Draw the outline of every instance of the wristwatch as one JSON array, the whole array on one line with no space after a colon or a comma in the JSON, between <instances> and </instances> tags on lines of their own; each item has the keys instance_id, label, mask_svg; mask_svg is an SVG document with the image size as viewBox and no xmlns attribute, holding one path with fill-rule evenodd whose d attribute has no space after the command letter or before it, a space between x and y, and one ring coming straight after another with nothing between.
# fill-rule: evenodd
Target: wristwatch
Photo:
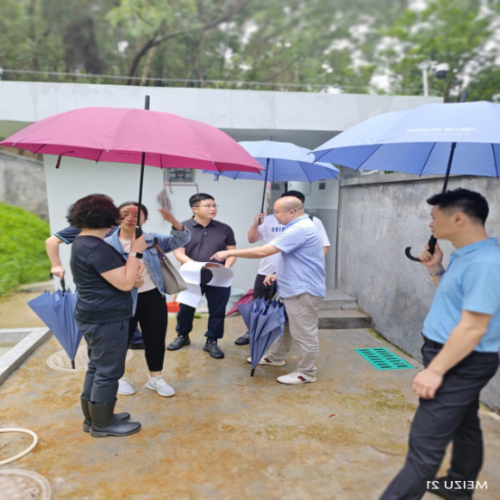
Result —
<instances>
[{"instance_id":1,"label":"wristwatch","mask_svg":"<svg viewBox=\"0 0 500 500\"><path fill-rule=\"evenodd\" d=\"M439 277L445 274L445 269L443 269L434 273L429 273L430 275L435 277Z\"/></svg>"},{"instance_id":2,"label":"wristwatch","mask_svg":"<svg viewBox=\"0 0 500 500\"><path fill-rule=\"evenodd\" d=\"M143 254L139 252L131 252L130 254L129 252L129 257L135 257L139 259L142 259L143 258Z\"/></svg>"}]
</instances>

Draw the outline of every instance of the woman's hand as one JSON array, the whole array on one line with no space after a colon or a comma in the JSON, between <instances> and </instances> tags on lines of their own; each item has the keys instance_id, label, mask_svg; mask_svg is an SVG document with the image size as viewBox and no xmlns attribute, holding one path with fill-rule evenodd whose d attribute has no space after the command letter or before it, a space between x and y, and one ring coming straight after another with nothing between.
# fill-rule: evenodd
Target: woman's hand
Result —
<instances>
[{"instance_id":1,"label":"woman's hand","mask_svg":"<svg viewBox=\"0 0 500 500\"><path fill-rule=\"evenodd\" d=\"M53 266L51 269L51 274L61 279L64 278L65 272L64 268L60 265L56 266Z\"/></svg>"},{"instance_id":2,"label":"woman's hand","mask_svg":"<svg viewBox=\"0 0 500 500\"><path fill-rule=\"evenodd\" d=\"M140 238L136 239L135 238L132 240L130 252L133 253L141 253L148 248L148 244L145 240L145 235L143 234Z\"/></svg>"},{"instance_id":3,"label":"woman's hand","mask_svg":"<svg viewBox=\"0 0 500 500\"><path fill-rule=\"evenodd\" d=\"M172 224L174 230L181 231L185 230L184 229L183 225L169 212L168 211L163 209L159 209L159 211L162 216L164 220Z\"/></svg>"},{"instance_id":4,"label":"woman's hand","mask_svg":"<svg viewBox=\"0 0 500 500\"><path fill-rule=\"evenodd\" d=\"M134 283L134 288L140 288L144 283L144 278L142 273L143 273L144 268L144 264L141 263L137 273L136 281Z\"/></svg>"},{"instance_id":5,"label":"woman's hand","mask_svg":"<svg viewBox=\"0 0 500 500\"><path fill-rule=\"evenodd\" d=\"M276 282L277 278L278 277L274 274L272 275L267 275L263 281L263 284L266 286L271 286L272 284L272 283Z\"/></svg>"}]
</instances>

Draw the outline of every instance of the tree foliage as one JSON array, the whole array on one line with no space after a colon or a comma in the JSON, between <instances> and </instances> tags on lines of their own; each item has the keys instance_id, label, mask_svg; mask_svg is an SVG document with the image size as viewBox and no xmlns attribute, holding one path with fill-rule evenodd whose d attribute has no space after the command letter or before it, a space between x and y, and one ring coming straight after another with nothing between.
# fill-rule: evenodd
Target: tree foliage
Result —
<instances>
[{"instance_id":1,"label":"tree foliage","mask_svg":"<svg viewBox=\"0 0 500 500\"><path fill-rule=\"evenodd\" d=\"M425 9L417 10L411 0L0 0L0 66L7 70L21 70L42 73L32 74L4 72L5 79L75 81L69 74L58 78L49 72L115 76L116 80L79 77L78 81L148 85L197 86L315 91L341 91L354 93L379 92L418 94L422 92L421 62L448 63L451 68L446 80L437 80L431 70L429 80L431 93L452 101L466 85L471 99L496 99L500 86L498 71L500 18L500 0L427 0Z\"/></svg>"}]
</instances>

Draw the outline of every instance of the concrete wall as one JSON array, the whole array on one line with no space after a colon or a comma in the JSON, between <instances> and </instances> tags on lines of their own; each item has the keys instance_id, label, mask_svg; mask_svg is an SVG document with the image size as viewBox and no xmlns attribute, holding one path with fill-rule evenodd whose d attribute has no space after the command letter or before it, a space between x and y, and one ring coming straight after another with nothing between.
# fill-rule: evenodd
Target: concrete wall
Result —
<instances>
[{"instance_id":1,"label":"concrete wall","mask_svg":"<svg viewBox=\"0 0 500 500\"><path fill-rule=\"evenodd\" d=\"M18 155L0 151L0 201L12 205L18 206L35 214L46 220L50 219L49 218L45 177L43 163L38 161L24 158Z\"/></svg>"},{"instance_id":2,"label":"concrete wall","mask_svg":"<svg viewBox=\"0 0 500 500\"><path fill-rule=\"evenodd\" d=\"M419 359L422 342L420 334L421 328L434 296L434 287L425 269L420 265L407 259L404 253L405 246L412 246L414 255L419 253L429 237L430 207L424 202L428 197L442 189L442 177L424 177L419 179L407 174L390 174L364 177L342 181L340 191L339 234L337 273L339 288L358 299L360 308L372 316L375 329L385 337L406 352ZM465 177L455 177L450 180L449 188L464 187L481 192L487 197L490 205L490 215L487 225L489 236L500 237L500 179ZM483 391L482 401L500 412L500 372ZM450 243L444 242L440 245L444 252L446 266L453 248Z\"/></svg>"}]
</instances>

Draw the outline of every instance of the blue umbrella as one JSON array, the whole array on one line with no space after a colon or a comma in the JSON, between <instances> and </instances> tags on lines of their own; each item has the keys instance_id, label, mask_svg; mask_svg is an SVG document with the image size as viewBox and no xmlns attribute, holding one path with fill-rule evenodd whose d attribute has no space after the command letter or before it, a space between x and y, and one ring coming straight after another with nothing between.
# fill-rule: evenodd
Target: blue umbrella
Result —
<instances>
[{"instance_id":1,"label":"blue umbrella","mask_svg":"<svg viewBox=\"0 0 500 500\"><path fill-rule=\"evenodd\" d=\"M249 333L251 356L251 375L252 377L259 362L269 348L278 337L283 334L284 326L287 320L283 302L275 300L256 299L253 303L254 307L251 314L251 325L249 329Z\"/></svg>"},{"instance_id":2,"label":"blue umbrella","mask_svg":"<svg viewBox=\"0 0 500 500\"><path fill-rule=\"evenodd\" d=\"M371 118L352 127L331 139L313 151L316 160L326 161L358 170L388 170L423 175L445 174L443 192L446 191L450 174L500 177L500 105L488 102L461 103L427 104L413 109L389 113ZM433 254L437 240L431 236L429 243L430 250ZM410 260L419 260L412 256L409 247L404 251Z\"/></svg>"},{"instance_id":3,"label":"blue umbrella","mask_svg":"<svg viewBox=\"0 0 500 500\"><path fill-rule=\"evenodd\" d=\"M251 315L254 308L254 301L253 301L240 305L238 305L237 308L240 313L245 324L248 330L249 331L250 331L251 325Z\"/></svg>"},{"instance_id":4,"label":"blue umbrella","mask_svg":"<svg viewBox=\"0 0 500 500\"><path fill-rule=\"evenodd\" d=\"M50 329L57 338L71 360L72 368L75 368L74 360L83 334L78 328L74 318L74 314L77 298L77 294L65 289L64 278L61 282L63 290L58 290L54 293L46 292L27 303L31 308Z\"/></svg>"},{"instance_id":5,"label":"blue umbrella","mask_svg":"<svg viewBox=\"0 0 500 500\"><path fill-rule=\"evenodd\" d=\"M243 172L229 171L215 174L235 179L259 180L264 182L264 189L261 212L264 210L266 186L268 182L287 182L291 181L308 182L337 178L339 172L337 168L327 163L313 163L314 159L309 149L298 146L292 143L269 141L246 141L238 143L267 170L258 172Z\"/></svg>"}]
</instances>

